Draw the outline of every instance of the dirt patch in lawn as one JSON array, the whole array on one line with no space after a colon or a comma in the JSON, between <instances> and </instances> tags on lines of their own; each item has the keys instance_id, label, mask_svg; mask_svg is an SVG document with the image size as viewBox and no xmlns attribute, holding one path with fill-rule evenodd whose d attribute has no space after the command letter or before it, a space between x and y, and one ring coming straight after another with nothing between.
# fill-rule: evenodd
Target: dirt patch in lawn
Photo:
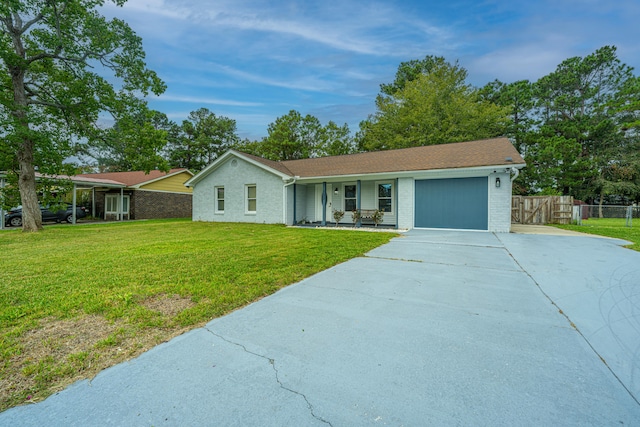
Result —
<instances>
[{"instance_id":1,"label":"dirt patch in lawn","mask_svg":"<svg viewBox=\"0 0 640 427\"><path fill-rule=\"evenodd\" d=\"M19 354L11 358L9 365L4 367L0 381L0 396L1 408L5 408L7 403L17 404L16 400L21 399L25 402L33 402L81 378L86 378L87 372L96 372L105 366L104 361L92 350L97 342L105 339L118 327L99 316L91 315L73 319L62 319L48 318L42 319L38 328L27 331L18 338ZM54 379L55 387L45 394L41 388L41 382ZM65 378L62 383L55 381L57 377Z\"/></svg>"},{"instance_id":2,"label":"dirt patch in lawn","mask_svg":"<svg viewBox=\"0 0 640 427\"><path fill-rule=\"evenodd\" d=\"M184 298L177 295L170 295L160 294L146 299L140 304L151 310L159 312L163 315L169 317L173 317L175 316L184 310L195 306L196 304L189 298Z\"/></svg>"},{"instance_id":3,"label":"dirt patch in lawn","mask_svg":"<svg viewBox=\"0 0 640 427\"><path fill-rule=\"evenodd\" d=\"M0 368L0 411L16 405L37 402L79 380L92 378L104 369L135 357L159 344L198 326L183 327L177 326L137 329L121 321L110 321L98 315L86 315L78 318L68 319L46 318L42 320L37 328L27 331L17 338L19 352ZM160 295L142 302L147 308L159 312L166 318L171 318L185 309L195 305L191 300L175 296Z\"/></svg>"}]
</instances>

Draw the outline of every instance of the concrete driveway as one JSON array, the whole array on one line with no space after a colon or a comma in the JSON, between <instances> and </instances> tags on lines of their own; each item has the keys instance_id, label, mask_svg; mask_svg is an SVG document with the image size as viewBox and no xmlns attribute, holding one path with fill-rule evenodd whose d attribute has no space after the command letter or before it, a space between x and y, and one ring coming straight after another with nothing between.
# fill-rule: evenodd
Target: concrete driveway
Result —
<instances>
[{"instance_id":1,"label":"concrete driveway","mask_svg":"<svg viewBox=\"0 0 640 427\"><path fill-rule=\"evenodd\" d=\"M104 371L91 381L82 381L40 403L14 408L0 414L1 426L308 426L541 425L640 425L640 253L625 249L612 240L585 237L414 230L366 255L334 267L155 348L136 359Z\"/></svg>"}]
</instances>

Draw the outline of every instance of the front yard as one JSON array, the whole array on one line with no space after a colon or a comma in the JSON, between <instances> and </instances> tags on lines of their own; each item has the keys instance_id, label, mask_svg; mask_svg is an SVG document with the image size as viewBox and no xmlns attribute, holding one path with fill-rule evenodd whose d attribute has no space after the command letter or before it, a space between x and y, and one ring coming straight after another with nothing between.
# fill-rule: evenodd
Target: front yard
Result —
<instances>
[{"instance_id":1,"label":"front yard","mask_svg":"<svg viewBox=\"0 0 640 427\"><path fill-rule=\"evenodd\" d=\"M631 227L625 226L625 219L619 218L592 218L587 220L583 220L581 225L556 225L556 227L585 233L594 234L627 240L634 243L626 247L640 252L640 219L634 219Z\"/></svg>"},{"instance_id":2,"label":"front yard","mask_svg":"<svg viewBox=\"0 0 640 427\"><path fill-rule=\"evenodd\" d=\"M19 404L38 401L76 380L92 377L104 368L133 357L168 339L263 297L315 273L362 254L390 240L396 234L322 229L302 229L268 225L197 223L186 220L149 221L48 227L41 233L27 234L12 230L0 231L0 355L2 362L0 374L0 411Z\"/></svg>"}]
</instances>

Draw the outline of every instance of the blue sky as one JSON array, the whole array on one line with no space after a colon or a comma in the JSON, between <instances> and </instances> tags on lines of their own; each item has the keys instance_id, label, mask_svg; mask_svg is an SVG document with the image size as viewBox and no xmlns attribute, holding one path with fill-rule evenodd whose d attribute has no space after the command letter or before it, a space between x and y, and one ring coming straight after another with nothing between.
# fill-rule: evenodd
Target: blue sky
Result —
<instances>
[{"instance_id":1,"label":"blue sky","mask_svg":"<svg viewBox=\"0 0 640 427\"><path fill-rule=\"evenodd\" d=\"M381 1L333 0L316 1L308 0L130 0L121 8L108 4L102 10L106 16L123 18L143 40L148 64L169 86L161 97L148 98L151 108L162 111L179 124L192 111L204 107L219 115L236 120L239 136L257 140L266 135L268 124L292 109L318 117L324 125L331 119L339 125L347 123L353 132L357 131L359 122L375 111L375 100L380 84L392 82L399 63L432 55L443 56L451 62L457 60L469 73L468 82L479 87L495 79L507 82L523 79L536 80L552 71L566 58L586 55L605 45L617 45L619 59L635 68L640 68L640 0L452 0L446 1L394 0Z\"/></svg>"}]
</instances>

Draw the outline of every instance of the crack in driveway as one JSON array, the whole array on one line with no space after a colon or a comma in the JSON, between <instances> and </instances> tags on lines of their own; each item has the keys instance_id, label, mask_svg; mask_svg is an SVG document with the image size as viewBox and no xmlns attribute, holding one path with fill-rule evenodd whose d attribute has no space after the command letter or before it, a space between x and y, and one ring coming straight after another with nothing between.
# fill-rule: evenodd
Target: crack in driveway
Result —
<instances>
[{"instance_id":1,"label":"crack in driveway","mask_svg":"<svg viewBox=\"0 0 640 427\"><path fill-rule=\"evenodd\" d=\"M361 258L377 259L395 261L427 264L458 267L460 266L485 270L500 271L521 271L521 267L520 269L513 268L513 269L504 267L500 268L469 264L451 263L438 261L424 260L401 258L394 257L373 255L366 254ZM507 248L500 248L503 249Z\"/></svg>"},{"instance_id":2,"label":"crack in driveway","mask_svg":"<svg viewBox=\"0 0 640 427\"><path fill-rule=\"evenodd\" d=\"M316 414L315 414L313 405L311 404L306 395L302 393L285 386L281 381L279 377L279 372L276 366L275 360L266 356L250 351L242 344L230 340L206 327L203 328L216 337L228 343L240 348L247 353L267 361L274 371L276 381L280 388L303 398L306 403L312 417L323 423L333 427L333 425L328 421Z\"/></svg>"}]
</instances>

